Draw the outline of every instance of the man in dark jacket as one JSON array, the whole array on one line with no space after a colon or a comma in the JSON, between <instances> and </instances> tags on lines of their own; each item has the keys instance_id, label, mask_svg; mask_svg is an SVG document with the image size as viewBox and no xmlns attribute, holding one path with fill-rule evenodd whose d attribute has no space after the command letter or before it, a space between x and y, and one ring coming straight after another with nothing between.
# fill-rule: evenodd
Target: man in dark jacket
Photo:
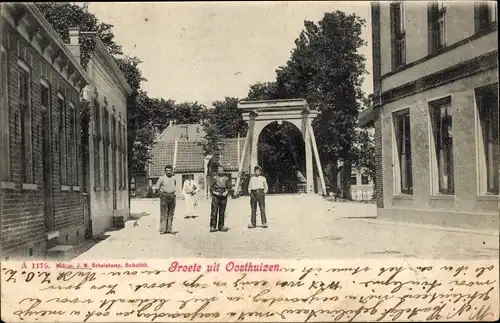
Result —
<instances>
[{"instance_id":1,"label":"man in dark jacket","mask_svg":"<svg viewBox=\"0 0 500 323\"><path fill-rule=\"evenodd\" d=\"M229 192L231 187L230 179L224 174L224 169L222 166L218 166L217 176L216 174L213 179L214 180L210 190L212 195L211 207L210 226L210 232L217 232L215 231L227 232L228 228L224 226L225 214Z\"/></svg>"}]
</instances>

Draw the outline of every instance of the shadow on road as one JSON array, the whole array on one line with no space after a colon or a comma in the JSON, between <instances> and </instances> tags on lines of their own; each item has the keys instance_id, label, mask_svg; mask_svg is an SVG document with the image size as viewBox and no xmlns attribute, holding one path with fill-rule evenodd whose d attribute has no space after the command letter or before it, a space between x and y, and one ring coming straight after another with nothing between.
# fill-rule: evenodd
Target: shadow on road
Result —
<instances>
[{"instance_id":1,"label":"shadow on road","mask_svg":"<svg viewBox=\"0 0 500 323\"><path fill-rule=\"evenodd\" d=\"M151 214L146 212L142 212L140 213L130 213L130 219L128 220L136 221L145 216L150 216Z\"/></svg>"}]
</instances>

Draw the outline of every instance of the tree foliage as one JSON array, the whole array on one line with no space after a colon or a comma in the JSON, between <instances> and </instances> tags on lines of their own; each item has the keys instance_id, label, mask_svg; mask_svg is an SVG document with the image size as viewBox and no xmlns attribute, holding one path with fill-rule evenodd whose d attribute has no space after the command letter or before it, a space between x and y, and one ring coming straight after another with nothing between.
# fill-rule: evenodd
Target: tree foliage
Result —
<instances>
[{"instance_id":1,"label":"tree foliage","mask_svg":"<svg viewBox=\"0 0 500 323\"><path fill-rule=\"evenodd\" d=\"M247 123L242 118L242 113L237 107L239 99L235 98L227 97L222 101L217 101L213 102L213 109L207 110L207 120L210 124L214 125L221 137L230 138L236 138L239 134L244 136L248 128Z\"/></svg>"},{"instance_id":2,"label":"tree foliage","mask_svg":"<svg viewBox=\"0 0 500 323\"><path fill-rule=\"evenodd\" d=\"M81 32L95 32L96 37L100 38L109 51L114 57L115 61L120 69L132 90L132 94L127 99L127 134L129 175L143 171L148 159L155 132L151 119L154 115L153 111L154 107L153 102L141 88L141 82L146 81L138 66L142 61L136 57L124 56L120 45L115 42L112 30L113 26L99 21L96 16L87 10L87 6L67 3L43 2L36 4L38 8L64 41L69 42L68 27L78 27ZM86 69L96 43L96 38L90 35L82 35L80 39L81 47L81 64Z\"/></svg>"},{"instance_id":3,"label":"tree foliage","mask_svg":"<svg viewBox=\"0 0 500 323\"><path fill-rule=\"evenodd\" d=\"M317 23L310 21L305 21L303 30L295 42L295 46L287 63L276 70L276 82L258 83L250 87L248 98L252 100L298 98L305 98L310 106L317 109L320 113L313 125L315 132L319 151L325 168L330 169L330 181L333 187L336 183L336 169L338 161L345 165L343 193L345 197L350 198L349 178L351 166L356 163L360 155L357 146L360 140L367 139L358 133L356 126L360 105L364 97L361 87L365 71L365 58L357 50L367 44L361 37L362 28L365 24L364 20L354 14L349 15L340 11L330 13L326 13L322 20Z\"/></svg>"},{"instance_id":4,"label":"tree foliage","mask_svg":"<svg viewBox=\"0 0 500 323\"><path fill-rule=\"evenodd\" d=\"M118 55L122 54L122 47L115 42L112 30L113 25L108 24L98 21L94 14L90 13L85 6L81 6L67 2L63 3L51 2L35 2L37 7L51 24L65 42L69 42L69 33L68 28L73 27L77 27L84 32L95 32L101 39L111 54ZM81 44L81 64L85 69L89 61L96 42L94 37L82 37L80 38Z\"/></svg>"}]
</instances>

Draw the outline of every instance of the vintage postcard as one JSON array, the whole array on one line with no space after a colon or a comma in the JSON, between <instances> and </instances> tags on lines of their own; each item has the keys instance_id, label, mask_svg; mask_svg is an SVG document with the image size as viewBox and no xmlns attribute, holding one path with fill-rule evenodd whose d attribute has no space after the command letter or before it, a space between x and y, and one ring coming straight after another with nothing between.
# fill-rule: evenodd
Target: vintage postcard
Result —
<instances>
[{"instance_id":1,"label":"vintage postcard","mask_svg":"<svg viewBox=\"0 0 500 323\"><path fill-rule=\"evenodd\" d=\"M0 164L0 318L5 322L265 322L462 321L494 321L500 319L499 266L499 192L500 172L497 3L493 1L366 2L317 1L113 3L99 2L5 2L0 6Z\"/></svg>"}]
</instances>

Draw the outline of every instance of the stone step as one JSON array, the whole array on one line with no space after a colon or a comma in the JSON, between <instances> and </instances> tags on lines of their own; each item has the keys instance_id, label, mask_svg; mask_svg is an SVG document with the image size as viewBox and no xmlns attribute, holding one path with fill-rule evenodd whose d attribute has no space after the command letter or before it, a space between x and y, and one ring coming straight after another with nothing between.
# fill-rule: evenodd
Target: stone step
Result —
<instances>
[{"instance_id":1,"label":"stone step","mask_svg":"<svg viewBox=\"0 0 500 323\"><path fill-rule=\"evenodd\" d=\"M47 254L47 258L51 259L64 260L69 260L73 258L75 254L75 246L71 245L58 245L48 250Z\"/></svg>"},{"instance_id":2,"label":"stone step","mask_svg":"<svg viewBox=\"0 0 500 323\"><path fill-rule=\"evenodd\" d=\"M125 227L124 218L123 216L113 216L113 227L118 228L123 228Z\"/></svg>"}]
</instances>

